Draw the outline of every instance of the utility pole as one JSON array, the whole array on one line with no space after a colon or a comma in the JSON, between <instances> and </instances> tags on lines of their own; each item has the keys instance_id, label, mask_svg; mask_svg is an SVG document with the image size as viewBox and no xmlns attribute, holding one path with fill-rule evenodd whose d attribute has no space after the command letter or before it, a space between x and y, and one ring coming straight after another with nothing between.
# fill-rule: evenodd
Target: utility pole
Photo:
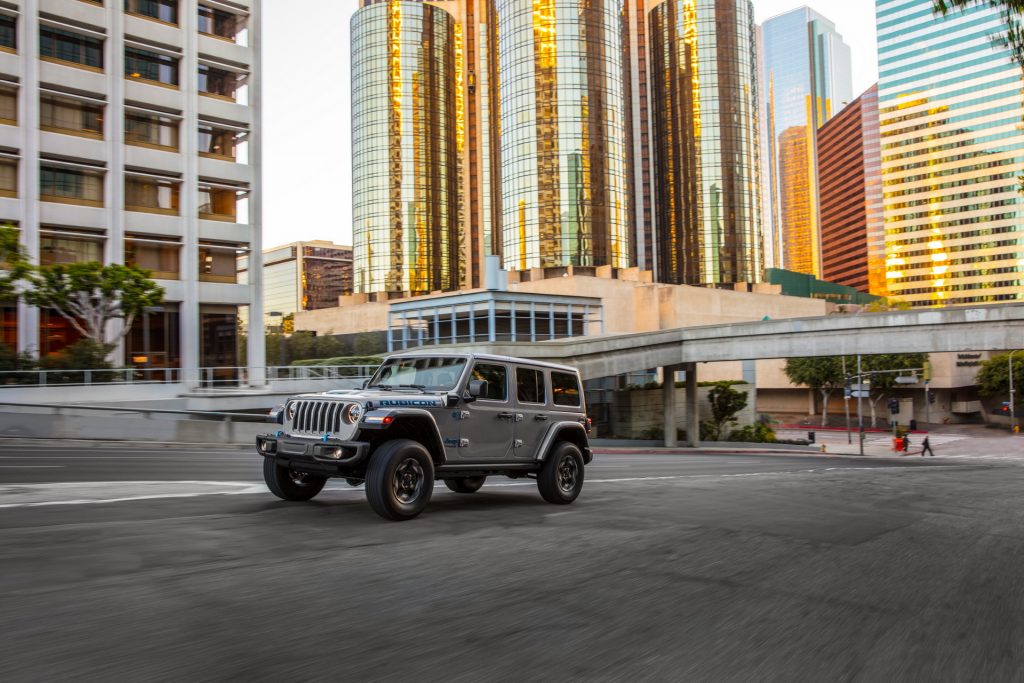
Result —
<instances>
[{"instance_id":1,"label":"utility pole","mask_svg":"<svg viewBox=\"0 0 1024 683\"><path fill-rule=\"evenodd\" d=\"M842 371L844 379L844 405L846 428L848 439L848 444L852 444L851 426L850 422L849 403L850 396L849 391L849 377L847 374L846 361L846 357L842 355Z\"/></svg>"},{"instance_id":2,"label":"utility pole","mask_svg":"<svg viewBox=\"0 0 1024 683\"><path fill-rule=\"evenodd\" d=\"M864 431L862 405L862 392L858 390L857 399L858 425L859 435L859 455L864 456ZM857 354L857 382L858 386L863 384L861 361L861 355Z\"/></svg>"},{"instance_id":3,"label":"utility pole","mask_svg":"<svg viewBox=\"0 0 1024 683\"><path fill-rule=\"evenodd\" d=\"M1012 434L1016 433L1015 427L1016 427L1015 407L1013 367L1012 360L1013 355L1016 351L1016 350L1009 352L1008 361L1009 391L1009 398L1011 435Z\"/></svg>"}]
</instances>

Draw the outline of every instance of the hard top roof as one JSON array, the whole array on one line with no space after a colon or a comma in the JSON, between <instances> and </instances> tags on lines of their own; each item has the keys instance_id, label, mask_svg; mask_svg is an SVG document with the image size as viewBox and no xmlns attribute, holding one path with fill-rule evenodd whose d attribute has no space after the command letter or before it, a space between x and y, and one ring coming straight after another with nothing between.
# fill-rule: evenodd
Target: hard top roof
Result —
<instances>
[{"instance_id":1,"label":"hard top roof","mask_svg":"<svg viewBox=\"0 0 1024 683\"><path fill-rule=\"evenodd\" d=\"M472 360L486 360L500 362L505 362L567 371L576 374L577 370L572 366L531 359L474 352L417 350L413 351L395 352L386 355L385 359L417 357L460 357Z\"/></svg>"}]
</instances>

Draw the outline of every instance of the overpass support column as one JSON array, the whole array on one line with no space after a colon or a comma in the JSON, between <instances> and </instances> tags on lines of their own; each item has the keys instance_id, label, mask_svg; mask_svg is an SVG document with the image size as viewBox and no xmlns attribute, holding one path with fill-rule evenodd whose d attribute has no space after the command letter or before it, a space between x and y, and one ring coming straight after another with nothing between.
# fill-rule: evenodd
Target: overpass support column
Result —
<instances>
[{"instance_id":1,"label":"overpass support column","mask_svg":"<svg viewBox=\"0 0 1024 683\"><path fill-rule=\"evenodd\" d=\"M664 443L665 447L677 447L677 422L676 417L677 413L675 383L675 374L677 370L682 369L679 365L662 366L663 382L663 407Z\"/></svg>"},{"instance_id":2,"label":"overpass support column","mask_svg":"<svg viewBox=\"0 0 1024 683\"><path fill-rule=\"evenodd\" d=\"M700 446L698 391L697 363L686 363L681 366L686 376L685 388L686 394L686 420L687 446L696 447Z\"/></svg>"}]
</instances>

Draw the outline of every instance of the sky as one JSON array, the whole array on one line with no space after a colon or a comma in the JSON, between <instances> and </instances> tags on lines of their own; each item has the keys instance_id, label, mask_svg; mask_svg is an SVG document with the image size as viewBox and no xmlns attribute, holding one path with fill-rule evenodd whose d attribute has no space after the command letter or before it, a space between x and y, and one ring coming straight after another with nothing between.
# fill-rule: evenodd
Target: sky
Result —
<instances>
[{"instance_id":1,"label":"sky","mask_svg":"<svg viewBox=\"0 0 1024 683\"><path fill-rule=\"evenodd\" d=\"M263 246L267 248L299 240L323 239L351 245L350 73L349 20L358 7L358 0L263 0ZM833 21L852 51L854 97L877 81L877 63L874 23L874 0L753 0L757 22L806 4ZM318 31L310 32L310 17L317 17Z\"/></svg>"}]
</instances>

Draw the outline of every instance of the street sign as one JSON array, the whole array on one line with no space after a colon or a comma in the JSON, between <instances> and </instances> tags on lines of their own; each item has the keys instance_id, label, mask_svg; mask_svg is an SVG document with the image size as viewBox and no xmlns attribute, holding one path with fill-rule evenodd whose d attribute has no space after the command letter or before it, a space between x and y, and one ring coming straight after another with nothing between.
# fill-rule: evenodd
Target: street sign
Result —
<instances>
[{"instance_id":1,"label":"street sign","mask_svg":"<svg viewBox=\"0 0 1024 683\"><path fill-rule=\"evenodd\" d=\"M856 384L856 383L851 385L851 390L855 392L858 391L866 392L870 390L870 384L866 383Z\"/></svg>"},{"instance_id":2,"label":"street sign","mask_svg":"<svg viewBox=\"0 0 1024 683\"><path fill-rule=\"evenodd\" d=\"M851 397L856 398L870 398L870 392L867 390L856 390L856 389L850 392Z\"/></svg>"},{"instance_id":3,"label":"street sign","mask_svg":"<svg viewBox=\"0 0 1024 683\"><path fill-rule=\"evenodd\" d=\"M895 383L900 384L915 384L918 382L918 378L915 376L897 376L895 379Z\"/></svg>"}]
</instances>

